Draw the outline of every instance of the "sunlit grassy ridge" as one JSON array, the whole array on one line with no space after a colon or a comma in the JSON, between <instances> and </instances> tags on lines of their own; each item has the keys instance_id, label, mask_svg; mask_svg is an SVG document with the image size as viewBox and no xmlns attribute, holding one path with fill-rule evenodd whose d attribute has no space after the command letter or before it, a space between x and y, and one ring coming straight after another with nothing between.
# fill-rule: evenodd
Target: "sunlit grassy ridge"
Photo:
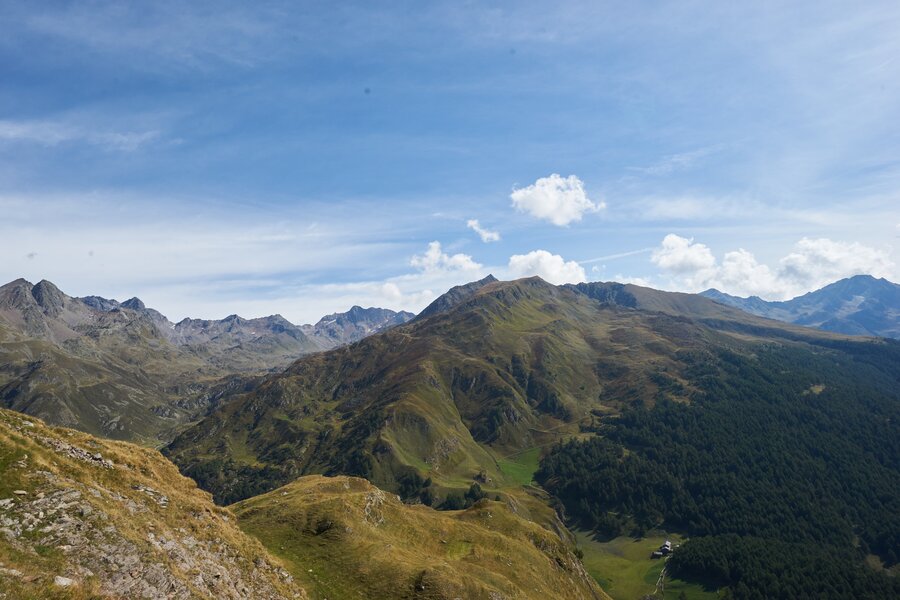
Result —
<instances>
[{"instance_id":1,"label":"sunlit grassy ridge","mask_svg":"<svg viewBox=\"0 0 900 600\"><path fill-rule=\"evenodd\" d=\"M827 335L756 318L699 297L608 283L560 288L532 278L511 282L492 282L459 297L449 308L350 346L301 359L282 374L270 376L247 393L235 395L214 413L174 441L166 451L181 468L224 504L261 493L308 473L359 475L406 498L443 497L451 490L466 489L477 475L488 492L526 483L530 466L515 466L506 457L595 429L601 420L627 404L652 404L661 397L685 402L693 389L683 374L686 354L698 360L723 345L752 353L752 344L764 339Z\"/></svg>"},{"instance_id":2,"label":"sunlit grassy ridge","mask_svg":"<svg viewBox=\"0 0 900 600\"><path fill-rule=\"evenodd\" d=\"M359 478L308 476L267 494L233 505L242 528L262 540L269 549L287 564L293 575L308 589L312 598L344 599L371 598L492 599L602 599L607 597L583 569L567 540L515 514L506 503L484 500L463 511L437 511L422 505L408 505Z\"/></svg>"},{"instance_id":3,"label":"sunlit grassy ridge","mask_svg":"<svg viewBox=\"0 0 900 600\"><path fill-rule=\"evenodd\" d=\"M155 451L126 443L103 440L71 430L47 427L36 419L0 409L0 569L0 593L15 599L118 597L225 598L298 598L306 595L258 541L239 530L229 510L214 506L208 496ZM69 579L68 586L55 583L57 576Z\"/></svg>"}]
</instances>

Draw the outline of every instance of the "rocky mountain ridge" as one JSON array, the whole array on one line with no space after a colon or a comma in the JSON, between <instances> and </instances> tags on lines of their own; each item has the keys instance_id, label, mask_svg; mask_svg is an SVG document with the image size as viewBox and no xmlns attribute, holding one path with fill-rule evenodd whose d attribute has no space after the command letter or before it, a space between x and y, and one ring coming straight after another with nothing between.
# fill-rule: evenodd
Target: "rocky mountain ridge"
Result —
<instances>
[{"instance_id":1,"label":"rocky mountain ridge","mask_svg":"<svg viewBox=\"0 0 900 600\"><path fill-rule=\"evenodd\" d=\"M702 295L725 305L734 307L759 316L819 329L847 334L886 337L900 339L900 286L885 279L877 279L869 275L856 275L833 283L820 289L786 301L766 301L756 296L744 298L734 296L712 289L704 291Z\"/></svg>"},{"instance_id":2,"label":"rocky mountain ridge","mask_svg":"<svg viewBox=\"0 0 900 600\"><path fill-rule=\"evenodd\" d=\"M112 598L228 599L383 598L434 600L560 598L609 600L575 555L573 541L563 529L558 533L529 521L514 504L484 500L465 510L444 512L408 504L364 480L344 477L307 476L267 495L227 508L215 506L208 496L154 450L46 425L38 419L0 409L0 597L21 600Z\"/></svg>"},{"instance_id":3,"label":"rocky mountain ridge","mask_svg":"<svg viewBox=\"0 0 900 600\"><path fill-rule=\"evenodd\" d=\"M409 314L379 309L354 309L348 313L332 315L330 320L343 325L332 330L313 327L309 333L278 315L248 320L235 315L219 320L185 319L176 324L135 297L122 302L97 296L69 297L48 280L33 284L21 278L0 287L0 405L41 417L55 424L76 427L95 434L156 444L203 410L205 391L221 379L239 374L250 376L283 368L297 358L355 340L408 319Z\"/></svg>"},{"instance_id":4,"label":"rocky mountain ridge","mask_svg":"<svg viewBox=\"0 0 900 600\"><path fill-rule=\"evenodd\" d=\"M368 336L405 323L413 319L415 314L405 311L396 311L380 308L365 308L355 305L347 311L342 313L334 313L323 317L314 325L304 325L301 329L322 345L330 348L358 341Z\"/></svg>"}]
</instances>

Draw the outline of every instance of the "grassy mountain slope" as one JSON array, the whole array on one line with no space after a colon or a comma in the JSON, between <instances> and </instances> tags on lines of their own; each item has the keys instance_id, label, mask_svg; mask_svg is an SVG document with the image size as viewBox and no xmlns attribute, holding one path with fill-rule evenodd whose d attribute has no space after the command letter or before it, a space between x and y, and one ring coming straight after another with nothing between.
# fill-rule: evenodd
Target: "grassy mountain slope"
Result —
<instances>
[{"instance_id":1,"label":"grassy mountain slope","mask_svg":"<svg viewBox=\"0 0 900 600\"><path fill-rule=\"evenodd\" d=\"M195 393L219 377L220 373L193 356L180 351L156 336L139 321L122 324L117 333L108 335L100 329L95 330L97 338L71 338L62 344L26 336L0 323L0 405L41 418L58 425L69 426L107 437L157 444L181 422L186 413L172 408L174 399Z\"/></svg>"},{"instance_id":2,"label":"grassy mountain slope","mask_svg":"<svg viewBox=\"0 0 900 600\"><path fill-rule=\"evenodd\" d=\"M631 404L651 405L660 398L687 400L693 388L684 375L686 356L702 357L723 346L750 353L756 343L808 343L829 335L761 319L699 297L610 284L556 287L536 278L507 282L487 282L453 298L446 309L347 347L301 359L283 373L266 378L253 389L224 401L219 409L177 438L165 451L219 501L226 503L264 492L306 473L357 474L405 497L445 495L449 489L466 489L476 476L492 491L518 482L500 469L500 458L596 428L605 416Z\"/></svg>"},{"instance_id":3,"label":"grassy mountain slope","mask_svg":"<svg viewBox=\"0 0 900 600\"><path fill-rule=\"evenodd\" d=\"M185 319L175 324L136 298L121 302L96 296L77 298L66 295L50 282L42 281L35 285L21 278L0 287L0 406L31 414L58 425L74 427L97 435L157 445L174 437L176 430L208 408L205 400L218 394L218 380L238 374L249 377L282 369L301 356L356 340L411 319L412 315L383 309L355 307L348 312L328 316L315 327L297 327L279 315L245 320L235 314L221 320Z\"/></svg>"},{"instance_id":4,"label":"grassy mountain slope","mask_svg":"<svg viewBox=\"0 0 900 600\"><path fill-rule=\"evenodd\" d=\"M123 598L174 598L271 599L307 597L304 591L264 548L238 528L229 510L214 506L207 495L156 452L127 443L104 440L71 430L48 427L38 420L10 411L0 410L0 597L21 599L118 597Z\"/></svg>"},{"instance_id":5,"label":"grassy mountain slope","mask_svg":"<svg viewBox=\"0 0 900 600\"><path fill-rule=\"evenodd\" d=\"M307 476L267 494L241 502L232 507L242 528L263 541L309 591L312 598L449 599L600 599L607 598L572 553L570 545L551 532L516 515L505 503L485 500L463 511L437 511L421 505L408 505L359 478Z\"/></svg>"}]
</instances>

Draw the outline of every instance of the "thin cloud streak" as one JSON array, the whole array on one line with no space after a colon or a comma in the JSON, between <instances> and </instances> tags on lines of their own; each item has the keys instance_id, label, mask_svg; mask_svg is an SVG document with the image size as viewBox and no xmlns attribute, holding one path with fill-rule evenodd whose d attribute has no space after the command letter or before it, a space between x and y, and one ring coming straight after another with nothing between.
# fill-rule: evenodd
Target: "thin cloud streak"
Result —
<instances>
[{"instance_id":1,"label":"thin cloud streak","mask_svg":"<svg viewBox=\"0 0 900 600\"><path fill-rule=\"evenodd\" d=\"M655 247L648 247L641 249L608 255L590 259L578 261L579 264L589 264L612 260L654 252Z\"/></svg>"},{"instance_id":2,"label":"thin cloud streak","mask_svg":"<svg viewBox=\"0 0 900 600\"><path fill-rule=\"evenodd\" d=\"M143 131L105 131L91 130L75 125L50 121L20 121L0 120L0 142L31 142L47 146L55 146L69 142L84 142L111 150L132 151L155 140L160 136L160 132L155 130Z\"/></svg>"}]
</instances>

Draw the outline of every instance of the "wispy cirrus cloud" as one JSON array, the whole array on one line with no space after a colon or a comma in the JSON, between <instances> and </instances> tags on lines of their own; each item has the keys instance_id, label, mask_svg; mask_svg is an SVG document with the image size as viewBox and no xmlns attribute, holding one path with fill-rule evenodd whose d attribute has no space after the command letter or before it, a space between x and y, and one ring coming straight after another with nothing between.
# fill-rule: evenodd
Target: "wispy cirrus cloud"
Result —
<instances>
[{"instance_id":1,"label":"wispy cirrus cloud","mask_svg":"<svg viewBox=\"0 0 900 600\"><path fill-rule=\"evenodd\" d=\"M113 2L75 3L53 11L31 11L26 3L12 3L7 16L15 25L16 36L39 36L46 39L65 42L78 49L85 49L133 69L158 70L165 68L210 68L214 66L250 66L261 60L270 60L279 54L272 50L292 29L285 23L285 13L277 6L242 5L235 3L211 5L201 2L190 4L163 1L132 8ZM303 20L293 19L295 26Z\"/></svg>"},{"instance_id":2,"label":"wispy cirrus cloud","mask_svg":"<svg viewBox=\"0 0 900 600\"><path fill-rule=\"evenodd\" d=\"M653 252L656 249L653 247L648 247L635 250L616 253L579 261L579 264L590 264L613 260L630 257Z\"/></svg>"},{"instance_id":3,"label":"wispy cirrus cloud","mask_svg":"<svg viewBox=\"0 0 900 600\"><path fill-rule=\"evenodd\" d=\"M10 120L0 120L0 142L36 143L45 146L53 146L73 142L83 142L109 150L124 151L133 151L158 139L161 133L156 130L134 131L119 131L96 129L81 125L49 120L18 121Z\"/></svg>"},{"instance_id":4,"label":"wispy cirrus cloud","mask_svg":"<svg viewBox=\"0 0 900 600\"><path fill-rule=\"evenodd\" d=\"M663 176L695 167L699 163L706 157L722 149L722 145L716 145L690 151L666 155L657 162L645 167L630 167L629 170L643 175L652 176Z\"/></svg>"}]
</instances>

